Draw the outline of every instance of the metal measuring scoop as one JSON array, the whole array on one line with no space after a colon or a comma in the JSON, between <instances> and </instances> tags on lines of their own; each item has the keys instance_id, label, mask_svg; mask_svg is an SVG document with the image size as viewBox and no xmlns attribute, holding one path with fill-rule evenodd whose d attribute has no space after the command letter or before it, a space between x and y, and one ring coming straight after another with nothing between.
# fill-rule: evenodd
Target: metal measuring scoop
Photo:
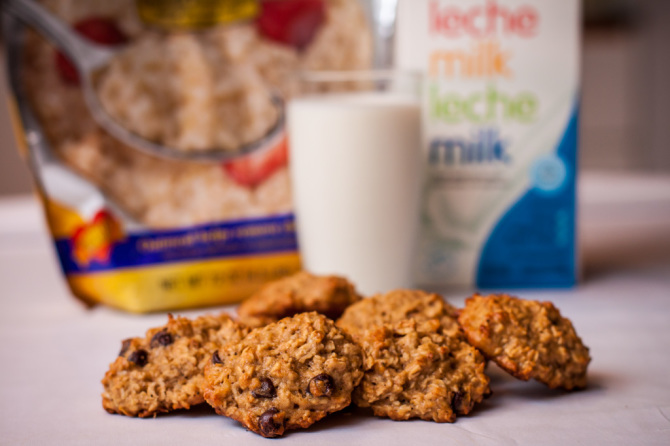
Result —
<instances>
[{"instance_id":1,"label":"metal measuring scoop","mask_svg":"<svg viewBox=\"0 0 670 446\"><path fill-rule=\"evenodd\" d=\"M113 119L105 110L93 85L93 77L95 73L106 67L119 52L123 50L123 46L111 47L102 46L83 39L66 24L32 0L2 0L0 4L2 9L36 30L58 47L73 63L80 75L81 85L86 103L95 121L115 138L129 146L147 154L173 160L207 162L223 162L243 156L264 146L282 130L284 119L283 101L276 94L271 97L279 112L278 120L263 138L243 146L236 150L225 150L213 148L209 150L185 151L163 145L144 138L130 131Z\"/></svg>"}]
</instances>

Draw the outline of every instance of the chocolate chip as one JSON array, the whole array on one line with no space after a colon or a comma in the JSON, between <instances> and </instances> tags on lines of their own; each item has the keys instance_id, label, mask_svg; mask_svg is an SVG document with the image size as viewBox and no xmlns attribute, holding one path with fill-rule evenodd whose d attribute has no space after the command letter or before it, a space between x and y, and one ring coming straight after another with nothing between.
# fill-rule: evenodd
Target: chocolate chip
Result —
<instances>
[{"instance_id":1,"label":"chocolate chip","mask_svg":"<svg viewBox=\"0 0 670 446\"><path fill-rule=\"evenodd\" d=\"M147 364L148 358L148 353L144 350L139 350L132 352L128 357L128 361L132 362L138 366L142 367Z\"/></svg>"},{"instance_id":2,"label":"chocolate chip","mask_svg":"<svg viewBox=\"0 0 670 446\"><path fill-rule=\"evenodd\" d=\"M461 392L455 392L452 397L451 404L452 410L457 413L462 413L462 408L461 406L463 402L464 394Z\"/></svg>"},{"instance_id":3,"label":"chocolate chip","mask_svg":"<svg viewBox=\"0 0 670 446\"><path fill-rule=\"evenodd\" d=\"M220 357L218 353L218 351L215 351L212 356L212 363L215 364L222 364L223 362Z\"/></svg>"},{"instance_id":4,"label":"chocolate chip","mask_svg":"<svg viewBox=\"0 0 670 446\"><path fill-rule=\"evenodd\" d=\"M150 343L151 347L166 346L171 345L174 341L172 335L165 330L162 330L154 335Z\"/></svg>"},{"instance_id":5,"label":"chocolate chip","mask_svg":"<svg viewBox=\"0 0 670 446\"><path fill-rule=\"evenodd\" d=\"M280 412L275 408L270 408L261 415L258 420L258 424L261 435L265 437L274 437L279 435L282 429L281 423L277 423L273 417Z\"/></svg>"},{"instance_id":6,"label":"chocolate chip","mask_svg":"<svg viewBox=\"0 0 670 446\"><path fill-rule=\"evenodd\" d=\"M119 353L119 356L124 356L125 353L129 350L132 340L133 339L126 339L122 341L122 345L121 349Z\"/></svg>"},{"instance_id":7,"label":"chocolate chip","mask_svg":"<svg viewBox=\"0 0 670 446\"><path fill-rule=\"evenodd\" d=\"M329 374L322 373L314 377L310 381L307 389L308 393L316 397L326 396L330 396L334 393L335 389L335 384L333 379Z\"/></svg>"},{"instance_id":8,"label":"chocolate chip","mask_svg":"<svg viewBox=\"0 0 670 446\"><path fill-rule=\"evenodd\" d=\"M252 395L256 398L275 398L277 396L275 387L273 383L269 378L265 377L260 380L261 384L259 388L251 391Z\"/></svg>"}]
</instances>

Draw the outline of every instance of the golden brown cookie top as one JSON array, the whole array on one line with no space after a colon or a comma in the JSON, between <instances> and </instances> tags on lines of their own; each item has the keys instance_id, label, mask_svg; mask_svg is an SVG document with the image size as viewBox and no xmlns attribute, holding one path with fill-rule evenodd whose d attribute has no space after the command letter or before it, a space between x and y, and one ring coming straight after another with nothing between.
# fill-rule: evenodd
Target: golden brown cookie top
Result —
<instances>
[{"instance_id":1,"label":"golden brown cookie top","mask_svg":"<svg viewBox=\"0 0 670 446\"><path fill-rule=\"evenodd\" d=\"M208 315L192 319L169 315L167 325L148 330L144 338L132 338L124 340L119 355L106 373L102 381L104 387L103 400L103 408L109 412L133 416L145 417L177 409L188 409L190 406L204 402L202 395L203 373L204 366L216 349L227 342L241 339L248 330L241 327L224 313L216 316Z\"/></svg>"},{"instance_id":2,"label":"golden brown cookie top","mask_svg":"<svg viewBox=\"0 0 670 446\"><path fill-rule=\"evenodd\" d=\"M405 290L401 289L363 299L347 308L337 323L338 326L353 336L359 336L366 330L374 326L397 322L408 319L414 319L418 321L439 318L445 318L442 325L443 329L453 332L458 331L458 325L456 321L458 311L437 294L414 290Z\"/></svg>"},{"instance_id":3,"label":"golden brown cookie top","mask_svg":"<svg viewBox=\"0 0 670 446\"><path fill-rule=\"evenodd\" d=\"M241 304L237 311L240 322L251 327L258 327L299 313L315 311L333 319L338 318L348 306L360 300L360 297L351 283L344 278L336 276L319 276L304 271L268 284Z\"/></svg>"},{"instance_id":4,"label":"golden brown cookie top","mask_svg":"<svg viewBox=\"0 0 670 446\"><path fill-rule=\"evenodd\" d=\"M466 414L490 392L489 379L484 373L485 359L476 349L468 344L461 333L447 334L439 318L420 321L409 319L376 327L366 331L358 340L364 352L364 378L354 392L354 402L361 407L371 407L375 415L388 417L395 420L404 420L415 418L439 422L453 422L458 414Z\"/></svg>"},{"instance_id":5,"label":"golden brown cookie top","mask_svg":"<svg viewBox=\"0 0 670 446\"><path fill-rule=\"evenodd\" d=\"M589 351L577 334L570 320L562 317L558 309L550 302L541 302L521 299L504 294L483 296L476 294L466 299L466 306L461 312L458 320L470 343L481 350L485 356L494 361L501 367L519 379L526 380L533 378L553 388L573 389L585 387L587 382L586 371L590 360Z\"/></svg>"},{"instance_id":6,"label":"golden brown cookie top","mask_svg":"<svg viewBox=\"0 0 670 446\"><path fill-rule=\"evenodd\" d=\"M313 312L300 314L253 330L241 341L227 344L217 351L205 368L205 399L218 413L235 419L251 430L265 437L282 436L285 430L307 427L330 413L346 408L351 403L351 393L362 377L362 353L360 348L329 319L322 315Z\"/></svg>"}]
</instances>

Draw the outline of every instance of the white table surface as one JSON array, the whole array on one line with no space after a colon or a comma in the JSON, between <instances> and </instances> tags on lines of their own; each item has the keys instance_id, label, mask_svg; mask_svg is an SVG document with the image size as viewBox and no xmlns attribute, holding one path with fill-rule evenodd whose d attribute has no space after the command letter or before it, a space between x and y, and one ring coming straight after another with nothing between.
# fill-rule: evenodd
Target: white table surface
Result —
<instances>
[{"instance_id":1,"label":"white table surface","mask_svg":"<svg viewBox=\"0 0 670 446\"><path fill-rule=\"evenodd\" d=\"M282 440L265 440L205 407L150 419L135 419L106 413L101 406L101 379L110 362L114 360L123 338L142 334L149 327L165 323L165 314L135 316L102 307L87 309L71 297L62 278L36 202L30 197L0 200L0 444L62 444L66 445L119 444L165 445L176 444L268 444L272 441L313 445L470 444L493 445L607 445L670 444L670 178L590 174L581 179L580 224L585 276L581 285L569 291L525 291L519 294L524 298L552 300L573 322L594 357L589 369L590 386L587 390L570 393L548 390L538 383L517 381L491 367L493 396L452 425L420 421L397 422L376 418L361 410L333 415L306 430L289 432ZM446 293L447 299L460 305L465 293ZM204 311L182 312L191 316Z\"/></svg>"}]
</instances>

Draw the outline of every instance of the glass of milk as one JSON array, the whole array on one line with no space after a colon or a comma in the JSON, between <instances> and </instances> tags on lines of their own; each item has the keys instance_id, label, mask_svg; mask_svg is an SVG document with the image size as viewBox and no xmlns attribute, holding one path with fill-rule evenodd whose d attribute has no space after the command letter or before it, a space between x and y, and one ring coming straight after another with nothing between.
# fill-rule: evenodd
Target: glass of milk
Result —
<instances>
[{"instance_id":1,"label":"glass of milk","mask_svg":"<svg viewBox=\"0 0 670 446\"><path fill-rule=\"evenodd\" d=\"M321 72L303 73L301 80L302 93L287 103L287 112L293 191L299 245L304 269L317 274L335 274L345 276L354 282L360 292L367 295L412 286L412 268L419 214L419 200L423 169L421 145L420 78L415 73L388 71L366 72Z\"/></svg>"}]
</instances>

